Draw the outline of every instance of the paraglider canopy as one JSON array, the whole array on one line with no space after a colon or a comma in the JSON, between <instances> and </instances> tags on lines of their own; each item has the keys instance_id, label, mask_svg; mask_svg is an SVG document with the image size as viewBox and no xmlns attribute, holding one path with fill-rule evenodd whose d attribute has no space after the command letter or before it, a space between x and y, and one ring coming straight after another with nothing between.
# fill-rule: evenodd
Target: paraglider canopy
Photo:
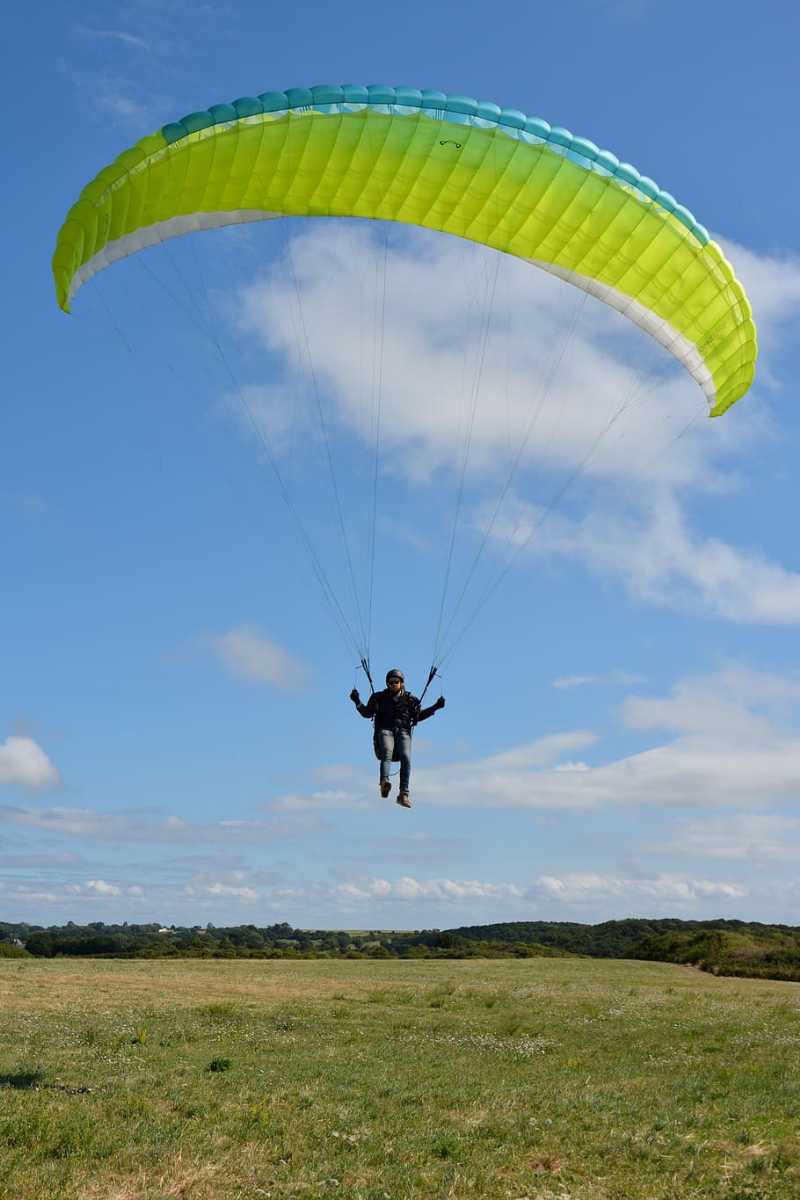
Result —
<instances>
[{"instance_id":1,"label":"paraglider canopy","mask_svg":"<svg viewBox=\"0 0 800 1200\"><path fill-rule=\"evenodd\" d=\"M610 306L648 333L684 366L704 392L710 416L720 415L746 393L754 377L758 343L749 303L721 249L689 210L633 167L584 138L513 109L459 95L403 87L325 85L264 93L194 112L137 142L86 185L59 233L52 265L58 302L65 311L81 286L99 271L126 256L184 233L287 216L352 217L396 222L458 236L539 267ZM549 383L545 380L537 409L526 419L506 475L454 605L446 607L495 284L488 287L471 394L432 658L422 697L478 613L631 401L624 396L523 538L519 538L460 632L450 634L533 430ZM370 655L381 422L382 334L376 372L368 603L362 613L329 438L328 422L313 369L312 390L331 480L332 514L338 522L359 629L355 633L290 495L268 434L255 416L211 328L212 340L275 477L331 614L374 691ZM294 278L304 355L311 362L299 285Z\"/></svg>"},{"instance_id":2,"label":"paraglider canopy","mask_svg":"<svg viewBox=\"0 0 800 1200\"><path fill-rule=\"evenodd\" d=\"M396 221L458 235L530 261L615 307L664 345L689 371L706 394L711 416L720 415L747 391L753 378L758 348L747 296L720 249L690 211L633 167L584 138L521 112L463 96L403 87L322 86L259 94L190 114L142 140L121 155L85 187L59 234L53 265L58 302L66 310L79 287L100 269L139 249L190 231L287 215L363 217Z\"/></svg>"}]
</instances>

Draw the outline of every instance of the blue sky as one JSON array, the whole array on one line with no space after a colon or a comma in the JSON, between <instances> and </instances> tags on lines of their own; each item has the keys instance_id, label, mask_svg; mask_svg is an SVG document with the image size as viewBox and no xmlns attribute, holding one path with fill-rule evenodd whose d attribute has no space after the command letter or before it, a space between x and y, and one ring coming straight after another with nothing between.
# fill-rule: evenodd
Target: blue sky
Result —
<instances>
[{"instance_id":1,"label":"blue sky","mask_svg":"<svg viewBox=\"0 0 800 1200\"><path fill-rule=\"evenodd\" d=\"M800 169L788 149L796 142L798 13L792 4L508 3L487 16L485 5L191 3L132 0L6 13L3 76L25 115L7 126L11 186L3 189L5 354L0 444L0 536L4 567L0 637L0 918L48 923L105 919L416 928L508 919L600 920L625 915L725 916L799 923L800 674L795 659L800 611L796 386L800 275L796 219ZM465 93L538 115L608 147L675 194L724 245L752 299L763 349L754 390L721 421L704 421L702 394L641 332L549 276L445 237L356 222L279 222L196 235L121 263L86 285L68 319L55 306L48 266L57 229L83 183L132 141L184 113L241 95L324 82L388 82ZM308 363L319 380L362 605L368 603L372 482L371 411L365 400L383 339L383 424L371 654L376 676L399 664L418 691L430 661L459 481L466 395L476 379L481 323L497 280L449 594L456 598L513 457L533 394L546 395L541 424L494 525L462 612L467 615L539 518L620 396L644 390L511 567L443 669L447 708L416 733L412 812L378 800L369 731L348 703L357 660L330 619L294 526L242 411L243 397L273 442L295 503L337 592L353 611ZM385 323L376 322L387 264Z\"/></svg>"}]
</instances>

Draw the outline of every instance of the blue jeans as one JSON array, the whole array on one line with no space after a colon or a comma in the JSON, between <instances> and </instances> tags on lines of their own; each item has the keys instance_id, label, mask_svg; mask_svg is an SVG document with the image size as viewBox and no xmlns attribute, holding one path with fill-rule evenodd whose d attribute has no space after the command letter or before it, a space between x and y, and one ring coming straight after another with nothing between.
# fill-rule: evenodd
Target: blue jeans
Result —
<instances>
[{"instance_id":1,"label":"blue jeans","mask_svg":"<svg viewBox=\"0 0 800 1200\"><path fill-rule=\"evenodd\" d=\"M396 732L388 730L376 730L375 744L380 760L380 782L387 780L390 775L393 756L396 752L400 763L400 779L399 784L401 793L409 791L411 764L411 752L412 736L409 730L400 730Z\"/></svg>"}]
</instances>

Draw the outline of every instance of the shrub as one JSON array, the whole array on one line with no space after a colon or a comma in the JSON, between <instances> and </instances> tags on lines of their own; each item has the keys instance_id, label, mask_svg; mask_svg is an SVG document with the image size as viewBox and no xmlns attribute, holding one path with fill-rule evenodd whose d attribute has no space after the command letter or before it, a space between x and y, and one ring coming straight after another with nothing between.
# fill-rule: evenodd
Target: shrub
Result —
<instances>
[{"instance_id":1,"label":"shrub","mask_svg":"<svg viewBox=\"0 0 800 1200\"><path fill-rule=\"evenodd\" d=\"M222 1057L219 1057L212 1059L207 1068L208 1071L215 1073L225 1072L231 1069L232 1063L230 1059Z\"/></svg>"}]
</instances>

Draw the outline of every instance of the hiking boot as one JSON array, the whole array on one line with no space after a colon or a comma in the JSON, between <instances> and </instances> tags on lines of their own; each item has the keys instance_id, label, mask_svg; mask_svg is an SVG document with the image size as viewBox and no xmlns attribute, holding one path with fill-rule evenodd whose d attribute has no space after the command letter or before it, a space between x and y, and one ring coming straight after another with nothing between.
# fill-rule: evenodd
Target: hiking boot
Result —
<instances>
[{"instance_id":1,"label":"hiking boot","mask_svg":"<svg viewBox=\"0 0 800 1200\"><path fill-rule=\"evenodd\" d=\"M389 779L385 779L380 781L380 793L383 798L388 797L392 787L391 781Z\"/></svg>"},{"instance_id":2,"label":"hiking boot","mask_svg":"<svg viewBox=\"0 0 800 1200\"><path fill-rule=\"evenodd\" d=\"M399 794L396 800L397 804L405 808L411 808L411 801L408 792L402 791Z\"/></svg>"}]
</instances>

